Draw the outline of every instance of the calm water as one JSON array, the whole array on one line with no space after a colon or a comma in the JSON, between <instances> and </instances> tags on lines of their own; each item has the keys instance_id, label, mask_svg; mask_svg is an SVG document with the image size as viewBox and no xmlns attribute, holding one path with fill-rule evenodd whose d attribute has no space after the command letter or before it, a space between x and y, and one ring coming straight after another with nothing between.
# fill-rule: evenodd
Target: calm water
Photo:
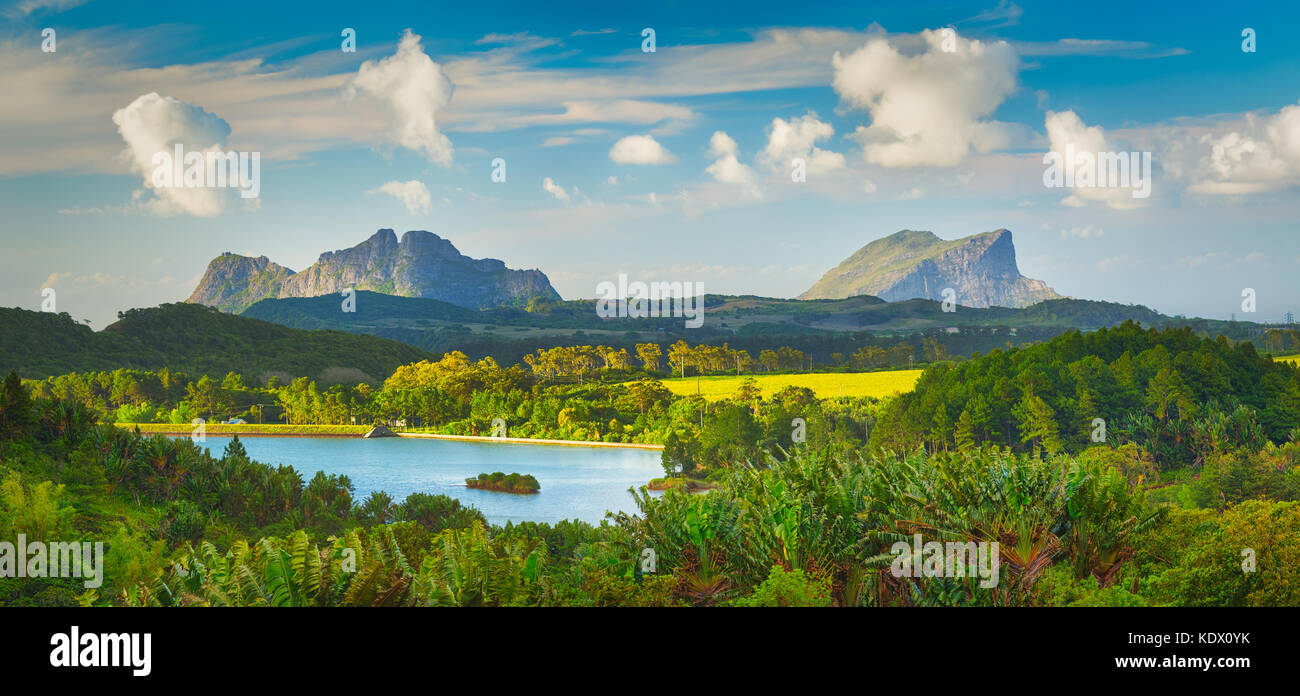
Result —
<instances>
[{"instance_id":1,"label":"calm water","mask_svg":"<svg viewBox=\"0 0 1300 696\"><path fill-rule=\"evenodd\" d=\"M523 521L552 522L574 518L597 524L608 511L637 511L627 488L644 486L651 478L663 475L659 451L654 450L466 442L413 438L377 438L241 437L250 458L266 464L289 464L308 482L317 471L347 475L355 486L354 499L360 502L374 490L383 490L400 503L412 491L447 495L479 509L494 524ZM542 487L537 495L519 495L467 489L464 479L498 471L534 475ZM205 445L214 456L220 456L231 437L208 436Z\"/></svg>"}]
</instances>

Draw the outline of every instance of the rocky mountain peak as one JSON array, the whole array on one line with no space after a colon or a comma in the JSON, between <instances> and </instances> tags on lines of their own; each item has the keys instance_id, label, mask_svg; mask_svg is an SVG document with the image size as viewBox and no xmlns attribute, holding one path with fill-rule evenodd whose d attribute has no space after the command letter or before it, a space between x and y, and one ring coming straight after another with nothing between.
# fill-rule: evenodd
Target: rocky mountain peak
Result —
<instances>
[{"instance_id":1,"label":"rocky mountain peak","mask_svg":"<svg viewBox=\"0 0 1300 696\"><path fill-rule=\"evenodd\" d=\"M228 312L239 312L263 298L314 297L352 288L402 296L432 298L471 308L526 305L534 297L557 301L559 297L541 270L510 270L498 259L473 259L460 253L451 242L426 230L406 231L399 240L393 229L381 229L354 247L321 253L316 263L297 274L262 257L258 259L225 253L210 263L205 276L188 301L214 306Z\"/></svg>"},{"instance_id":2,"label":"rocky mountain peak","mask_svg":"<svg viewBox=\"0 0 1300 696\"><path fill-rule=\"evenodd\" d=\"M874 295L889 302L918 298L942 301L944 288L953 288L959 305L974 307L1002 306L1021 307L1061 297L1041 281L1024 277L1019 273L1011 231L1002 228L955 240L944 240L928 231L903 230L867 244L821 278L811 289L801 295L799 299L836 299L858 295Z\"/></svg>"}]
</instances>

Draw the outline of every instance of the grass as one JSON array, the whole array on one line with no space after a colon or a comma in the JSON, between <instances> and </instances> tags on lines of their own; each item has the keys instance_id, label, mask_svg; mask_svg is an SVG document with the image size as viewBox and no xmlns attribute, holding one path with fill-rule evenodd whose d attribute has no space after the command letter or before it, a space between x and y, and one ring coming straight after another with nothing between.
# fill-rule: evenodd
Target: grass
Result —
<instances>
[{"instance_id":1,"label":"grass","mask_svg":"<svg viewBox=\"0 0 1300 696\"><path fill-rule=\"evenodd\" d=\"M1300 354L1294 355L1277 357L1276 360L1290 363L1295 364L1300 364Z\"/></svg>"},{"instance_id":2,"label":"grass","mask_svg":"<svg viewBox=\"0 0 1300 696\"><path fill-rule=\"evenodd\" d=\"M819 398L854 397L870 397L881 398L911 390L923 370L917 369L857 373L804 373L792 374L712 376L667 379L662 382L676 395L688 395L697 393L697 389L709 402L732 396L747 378L755 379L764 397L769 397L788 386L800 386L812 389Z\"/></svg>"},{"instance_id":3,"label":"grass","mask_svg":"<svg viewBox=\"0 0 1300 696\"><path fill-rule=\"evenodd\" d=\"M207 423L205 429L207 435L280 435L284 436L303 435L361 436L370 430L372 426L354 425L297 425L275 424L233 424ZM187 423L141 423L137 424L127 423L115 423L117 427L128 429L138 427L143 434L158 433L179 433L188 434L193 431L195 426Z\"/></svg>"}]
</instances>

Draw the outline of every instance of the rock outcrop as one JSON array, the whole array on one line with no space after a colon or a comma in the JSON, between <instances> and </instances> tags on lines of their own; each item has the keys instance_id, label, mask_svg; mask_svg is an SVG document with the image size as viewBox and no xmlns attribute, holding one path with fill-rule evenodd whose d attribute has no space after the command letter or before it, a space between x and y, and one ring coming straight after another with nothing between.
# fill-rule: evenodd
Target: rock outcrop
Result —
<instances>
[{"instance_id":1,"label":"rock outcrop","mask_svg":"<svg viewBox=\"0 0 1300 696\"><path fill-rule=\"evenodd\" d=\"M262 257L256 259L227 253L213 260L188 302L213 306L234 314L265 298L313 297L337 293L349 288L400 296L431 298L470 308L526 306L531 299L560 300L545 274L538 270L513 270L497 259L473 259L460 253L450 242L428 231L409 231L399 240L392 229L381 229L367 240L349 249L323 253L315 264L297 274Z\"/></svg>"},{"instance_id":2,"label":"rock outcrop","mask_svg":"<svg viewBox=\"0 0 1300 696\"><path fill-rule=\"evenodd\" d=\"M1010 230L1000 229L955 240L942 240L930 232L904 230L866 245L826 274L798 299L837 299L859 295L872 295L891 302L919 298L943 301L945 288L953 288L957 304L970 307L1025 307L1042 301L1062 298L1042 281L1020 275Z\"/></svg>"}]
</instances>

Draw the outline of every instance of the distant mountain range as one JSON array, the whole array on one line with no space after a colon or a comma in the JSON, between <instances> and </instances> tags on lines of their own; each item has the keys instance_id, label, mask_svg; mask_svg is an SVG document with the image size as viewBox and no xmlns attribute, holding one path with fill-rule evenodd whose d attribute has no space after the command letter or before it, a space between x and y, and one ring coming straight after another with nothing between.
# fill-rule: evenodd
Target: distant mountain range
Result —
<instances>
[{"instance_id":1,"label":"distant mountain range","mask_svg":"<svg viewBox=\"0 0 1300 696\"><path fill-rule=\"evenodd\" d=\"M265 298L313 297L332 294L351 288L407 297L429 298L473 309L508 306L525 307L533 300L558 301L560 297L540 270L513 270L497 259L473 259L460 253L450 242L428 231L407 231L399 241L392 229L381 229L370 238L349 249L322 253L315 264L297 273L264 257L254 258L228 253L213 259L187 303L209 305L234 314Z\"/></svg>"},{"instance_id":2,"label":"distant mountain range","mask_svg":"<svg viewBox=\"0 0 1300 696\"><path fill-rule=\"evenodd\" d=\"M1019 273L1011 231L1000 229L951 241L941 239L931 232L904 230L867 244L828 272L798 299L839 299L860 295L871 295L892 302L917 298L943 301L943 290L952 288L956 304L968 307L1023 307L1062 297L1042 281L1028 278Z\"/></svg>"},{"instance_id":3,"label":"distant mountain range","mask_svg":"<svg viewBox=\"0 0 1300 696\"><path fill-rule=\"evenodd\" d=\"M699 329L686 329L682 318L601 318L596 314L596 300L575 300L535 304L531 311L512 308L472 310L433 300L357 292L355 312L341 312L339 297L265 299L246 309L242 315L301 329L331 329L370 334L407 343L436 355L458 349L476 358L489 355L506 365L539 348L596 343L632 349L636 343L651 342L667 345L681 339L693 343L729 344L734 348L756 351L788 344L830 361L830 354L870 334L905 336L918 332L945 336L951 355L1003 347L1012 336L1014 341L1046 339L1070 329L1092 330L1132 320L1147 326L1187 325L1201 331L1246 335L1226 322L1168 317L1143 306L1073 299L1048 300L1025 308L957 306L953 312L945 312L942 303L922 298L889 303L872 296L857 296L840 300L797 300L748 296L705 295L705 324Z\"/></svg>"}]
</instances>

